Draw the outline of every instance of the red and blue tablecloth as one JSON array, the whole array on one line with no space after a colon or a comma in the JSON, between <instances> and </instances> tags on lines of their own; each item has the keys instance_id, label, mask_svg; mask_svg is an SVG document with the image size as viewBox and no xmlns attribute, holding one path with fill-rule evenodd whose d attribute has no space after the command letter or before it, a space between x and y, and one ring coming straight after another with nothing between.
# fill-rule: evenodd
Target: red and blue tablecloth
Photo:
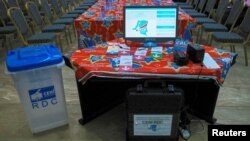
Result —
<instances>
[{"instance_id":1,"label":"red and blue tablecloth","mask_svg":"<svg viewBox=\"0 0 250 141\"><path fill-rule=\"evenodd\" d=\"M115 43L120 44L124 44L125 40L121 38L113 41L107 42L103 42L99 44L92 48L80 49L74 52L70 59L73 66L76 72L76 77L78 81L86 82L90 78L94 76L104 77L125 78L137 79L144 78L173 78L196 79L215 79L219 84L223 84L223 83L230 68L232 63L236 56L236 54L232 53L219 49L208 46L202 46L205 48L205 52L209 54L216 62L221 68L215 69L207 68L199 63L192 63L190 60L187 65L183 66L178 66L174 61L173 54L174 50L186 51L186 46L179 46L171 44L162 44L163 49L162 58L158 59L152 58L150 56L150 48L144 60L140 61L133 61L132 70L128 71L119 71L119 65L120 61L119 59L120 55L111 55L106 53L108 48L109 44ZM134 55L134 53L138 47L143 45L139 43L129 42L125 42L131 49L131 55Z\"/></svg>"}]
</instances>

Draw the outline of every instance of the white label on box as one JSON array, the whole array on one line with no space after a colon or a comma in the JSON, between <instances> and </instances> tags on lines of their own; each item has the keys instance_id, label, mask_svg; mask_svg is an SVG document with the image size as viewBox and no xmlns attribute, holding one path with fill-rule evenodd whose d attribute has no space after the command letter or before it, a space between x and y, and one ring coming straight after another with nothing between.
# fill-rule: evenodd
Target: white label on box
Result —
<instances>
[{"instance_id":1,"label":"white label on box","mask_svg":"<svg viewBox=\"0 0 250 141\"><path fill-rule=\"evenodd\" d=\"M134 115L134 135L137 136L170 136L171 134L172 125L173 115Z\"/></svg>"}]
</instances>

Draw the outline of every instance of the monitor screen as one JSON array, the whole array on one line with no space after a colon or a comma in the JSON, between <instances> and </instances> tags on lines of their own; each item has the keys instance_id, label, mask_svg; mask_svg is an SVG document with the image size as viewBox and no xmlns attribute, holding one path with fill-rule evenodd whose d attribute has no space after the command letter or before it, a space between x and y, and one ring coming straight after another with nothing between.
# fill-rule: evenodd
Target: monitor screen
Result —
<instances>
[{"instance_id":1,"label":"monitor screen","mask_svg":"<svg viewBox=\"0 0 250 141\"><path fill-rule=\"evenodd\" d=\"M143 42L166 42L172 40L173 40L177 37L178 19L178 7L176 6L125 6L124 9L124 35L126 40L136 41Z\"/></svg>"}]
</instances>

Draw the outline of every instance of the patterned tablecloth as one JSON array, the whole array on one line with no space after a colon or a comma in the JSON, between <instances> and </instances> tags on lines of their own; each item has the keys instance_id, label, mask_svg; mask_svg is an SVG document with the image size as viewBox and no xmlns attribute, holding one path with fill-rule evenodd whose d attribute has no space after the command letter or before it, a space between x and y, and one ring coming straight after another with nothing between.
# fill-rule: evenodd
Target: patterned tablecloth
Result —
<instances>
[{"instance_id":1,"label":"patterned tablecloth","mask_svg":"<svg viewBox=\"0 0 250 141\"><path fill-rule=\"evenodd\" d=\"M95 4L91 7L84 13L75 20L75 26L78 36L78 42L79 48L84 48L88 43L85 42L90 42L94 44L96 44L112 40L114 39L123 37L124 28L123 23L123 6L128 5L157 5L156 0L153 1L149 0L140 0L142 1L136 0L125 1L123 0L114 0L113 3L108 6L105 4L107 3L101 0ZM181 39L184 36L189 36L190 39L188 27L192 26L194 23L194 19L186 14L180 11L179 14L178 34ZM170 0L162 0L160 4L163 6L166 5L172 5L172 1ZM104 12L101 12L102 6L106 9ZM139 3L143 2L143 4Z\"/></svg>"},{"instance_id":2,"label":"patterned tablecloth","mask_svg":"<svg viewBox=\"0 0 250 141\"><path fill-rule=\"evenodd\" d=\"M223 84L224 81L233 61L235 60L236 54L232 53L219 49L207 46L203 46L205 50L216 62L221 68L216 69L212 69L198 63L195 64L190 61L187 65L183 66L179 66L174 62L173 55L173 50L178 50L185 51L187 46L180 46L168 44L162 45L163 49L162 58L158 59L152 58L150 56L150 48L147 52L145 59L141 61L134 61L133 59L132 69L128 71L122 70L119 65L120 63L119 55L112 55L106 54L108 46L115 44L123 44L125 43L124 39L120 38L110 42L98 44L94 48L90 49L80 49L74 52L71 57L71 62L76 72L76 78L84 83L93 76L105 77L124 78L138 79L143 78L169 78L204 79L213 79L217 80L218 84ZM130 54L134 55L135 50L142 45L138 43L126 42L126 44L132 48Z\"/></svg>"}]
</instances>

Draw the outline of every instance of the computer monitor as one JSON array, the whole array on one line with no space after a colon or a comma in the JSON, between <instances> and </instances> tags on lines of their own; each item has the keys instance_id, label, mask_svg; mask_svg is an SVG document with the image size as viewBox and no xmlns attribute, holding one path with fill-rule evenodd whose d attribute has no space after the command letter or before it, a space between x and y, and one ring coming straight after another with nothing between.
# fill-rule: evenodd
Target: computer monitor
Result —
<instances>
[{"instance_id":1,"label":"computer monitor","mask_svg":"<svg viewBox=\"0 0 250 141\"><path fill-rule=\"evenodd\" d=\"M149 46L155 43L164 42L171 41L169 40L174 40L177 38L178 20L178 6L125 6L124 9L124 38L127 40L140 42L144 42L145 46L149 44Z\"/></svg>"}]
</instances>

